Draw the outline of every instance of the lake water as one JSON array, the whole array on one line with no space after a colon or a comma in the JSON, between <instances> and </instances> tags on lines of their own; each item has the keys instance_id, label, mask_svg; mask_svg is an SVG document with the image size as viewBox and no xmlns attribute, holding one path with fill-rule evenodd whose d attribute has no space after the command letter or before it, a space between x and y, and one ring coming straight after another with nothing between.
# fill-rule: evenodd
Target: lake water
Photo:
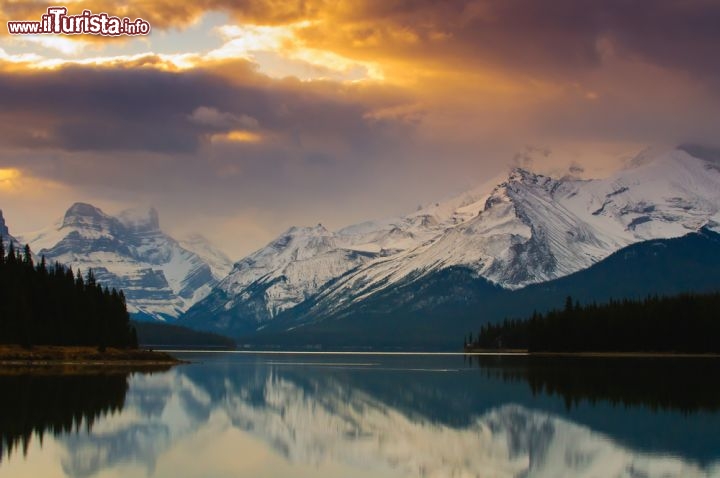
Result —
<instances>
[{"instance_id":1,"label":"lake water","mask_svg":"<svg viewBox=\"0 0 720 478\"><path fill-rule=\"evenodd\" d=\"M63 374L0 369L0 455L0 477L349 477L671 477L720 476L720 365L716 359L546 359L508 356L418 355L183 353L177 355L194 363L152 373L113 371Z\"/></svg>"}]
</instances>

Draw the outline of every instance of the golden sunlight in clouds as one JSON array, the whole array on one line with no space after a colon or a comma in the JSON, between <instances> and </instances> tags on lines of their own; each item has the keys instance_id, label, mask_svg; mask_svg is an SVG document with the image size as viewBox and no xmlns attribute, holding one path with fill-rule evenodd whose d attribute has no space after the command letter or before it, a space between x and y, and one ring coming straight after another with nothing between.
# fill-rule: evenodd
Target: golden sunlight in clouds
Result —
<instances>
[{"instance_id":1,"label":"golden sunlight in clouds","mask_svg":"<svg viewBox=\"0 0 720 478\"><path fill-rule=\"evenodd\" d=\"M211 142L216 142L220 141L225 142L254 143L260 142L262 140L262 136L260 134L246 130L234 130L226 133L216 134L211 136Z\"/></svg>"},{"instance_id":2,"label":"golden sunlight in clouds","mask_svg":"<svg viewBox=\"0 0 720 478\"><path fill-rule=\"evenodd\" d=\"M24 172L17 168L7 167L9 168L0 168L0 200L11 197L20 198L46 198L59 193L63 193L67 191L67 187L61 184L51 180L32 176Z\"/></svg>"},{"instance_id":3,"label":"golden sunlight in clouds","mask_svg":"<svg viewBox=\"0 0 720 478\"><path fill-rule=\"evenodd\" d=\"M0 68L4 71L15 71L19 72L37 70L53 70L73 65L98 67L151 68L163 71L177 71L193 69L202 65L203 61L202 56L195 54L164 54L144 53L132 55L102 56L69 59L44 57L37 54L9 54L0 48L0 57L5 63L0 63Z\"/></svg>"},{"instance_id":4,"label":"golden sunlight in clouds","mask_svg":"<svg viewBox=\"0 0 720 478\"><path fill-rule=\"evenodd\" d=\"M11 191L15 190L18 186L18 181L21 177L21 173L18 169L14 168L0 168L0 189L7 191Z\"/></svg>"},{"instance_id":5,"label":"golden sunlight in clouds","mask_svg":"<svg viewBox=\"0 0 720 478\"><path fill-rule=\"evenodd\" d=\"M54 69L69 65L87 65L109 67L117 66L130 67L149 67L167 71L177 71L211 66L217 63L241 59L252 62L260 72L274 78L295 77L304 81L315 80L356 81L369 80L377 81L385 79L383 67L377 62L359 60L344 56L327 48L312 48L300 37L299 32L309 26L310 22L304 21L283 25L222 25L205 34L210 37L219 35L223 43L219 46L208 51L191 51L179 53L159 53L151 50L144 53L103 55L101 45L95 42L91 52L86 48L90 43L75 37L30 36L5 38L0 44L0 60L30 70ZM14 52L12 47L17 46L37 46L37 50L32 53ZM127 40L128 45L134 42L145 41L142 39ZM57 53L73 56L68 58L57 57Z\"/></svg>"},{"instance_id":6,"label":"golden sunlight in clouds","mask_svg":"<svg viewBox=\"0 0 720 478\"><path fill-rule=\"evenodd\" d=\"M88 42L83 40L75 39L69 36L49 35L27 35L20 37L15 37L17 41L34 43L42 46L48 49L56 51L66 55L79 55L88 46Z\"/></svg>"},{"instance_id":7,"label":"golden sunlight in clouds","mask_svg":"<svg viewBox=\"0 0 720 478\"><path fill-rule=\"evenodd\" d=\"M133 201L141 194L168 212L168 224L183 225L189 216L214 218L203 228L240 257L275 236L279 228L331 218L340 227L350 221L396 215L495 174L523 156L539 171L564 176L570 166L585 177L604 175L620 166L618 157L635 154L647 145L675 145L689 142L718 147L720 107L720 62L720 31L712 20L720 17L719 1L658 0L650 16L644 2L599 2L516 0L409 1L405 0L214 0L197 2L157 0L68 0L70 15L86 10L144 19L152 24L151 34L141 38L42 35L34 38L9 35L5 20L38 20L50 4L32 0L0 0L0 106L0 207L15 211L11 226L20 231L42 226L80 198L90 202ZM216 217L236 217L238 204L258 215L227 225ZM551 155L529 154L539 148Z\"/></svg>"},{"instance_id":8,"label":"golden sunlight in clouds","mask_svg":"<svg viewBox=\"0 0 720 478\"><path fill-rule=\"evenodd\" d=\"M215 29L225 41L222 46L208 53L206 58L217 60L243 58L256 62L261 71L275 77L295 76L302 80L323 79L330 77L340 77L339 79L356 81L365 79L382 80L384 76L381 66L374 62L356 60L343 56L328 49L310 48L298 33L312 25L311 21L302 21L284 25L224 25Z\"/></svg>"}]
</instances>

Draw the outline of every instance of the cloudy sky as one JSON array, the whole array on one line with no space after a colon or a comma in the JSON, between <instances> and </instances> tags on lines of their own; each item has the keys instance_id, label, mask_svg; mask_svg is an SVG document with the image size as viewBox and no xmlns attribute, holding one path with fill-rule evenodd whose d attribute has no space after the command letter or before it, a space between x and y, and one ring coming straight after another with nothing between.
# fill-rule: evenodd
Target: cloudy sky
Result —
<instances>
[{"instance_id":1,"label":"cloudy sky","mask_svg":"<svg viewBox=\"0 0 720 478\"><path fill-rule=\"evenodd\" d=\"M154 205L160 212L163 229L178 235L200 230L235 259L257 248L290 226L322 223L332 229L358 221L403 213L496 175L517 162L553 174L564 174L570 166L588 176L604 174L646 146L662 147L683 142L720 144L720 3L716 0L557 0L542 2L534 0L200 0L196 1L128 0L121 2L75 0L64 3L73 15L85 9L149 21L153 29L148 37L114 38L87 36L9 36L4 23L9 20L38 20L50 3L1 0L0 5L0 205L14 233L44 228L76 201L91 202L112 213L133 205Z\"/></svg>"}]
</instances>

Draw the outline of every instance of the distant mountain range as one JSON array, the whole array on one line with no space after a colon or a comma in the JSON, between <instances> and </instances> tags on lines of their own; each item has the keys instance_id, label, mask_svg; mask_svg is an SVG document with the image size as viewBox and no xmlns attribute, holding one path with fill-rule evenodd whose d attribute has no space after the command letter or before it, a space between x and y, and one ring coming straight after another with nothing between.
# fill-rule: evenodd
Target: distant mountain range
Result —
<instances>
[{"instance_id":1,"label":"distant mountain range","mask_svg":"<svg viewBox=\"0 0 720 478\"><path fill-rule=\"evenodd\" d=\"M206 296L231 267L231 261L200 236L194 236L185 241L178 241L161 231L157 210L151 208L147 210L127 210L114 217L89 204L74 203L61 219L47 229L17 237L21 243L29 243L36 255L44 255L49 263L57 261L85 273L91 268L100 283L123 290L127 296L128 309L137 319L174 320L192 305Z\"/></svg>"},{"instance_id":2,"label":"distant mountain range","mask_svg":"<svg viewBox=\"0 0 720 478\"><path fill-rule=\"evenodd\" d=\"M391 288L387 288L351 306L340 310L323 308L323 295L312 297L299 306L281 313L259 330L247 328L244 322L229 320L221 311L212 316L194 315L197 309L193 308L179 321L187 326L217 331L237 337L239 343L265 347L277 345L299 347L308 345L357 348L368 347L458 350L468 333L477 333L480 325L510 317L527 318L534 310L543 311L561 307L568 294L582 303L607 301L611 299L638 298L653 294L670 295L689 291L702 292L720 290L720 234L705 229L679 238L646 241L626 247L588 268L555 280L533 284L520 289L504 288L481 277L467 267L455 266L416 279L412 278Z\"/></svg>"},{"instance_id":3,"label":"distant mountain range","mask_svg":"<svg viewBox=\"0 0 720 478\"><path fill-rule=\"evenodd\" d=\"M589 300L720 287L719 249L720 215L720 155L709 149L683 147L656 154L642 153L613 175L605 179L553 178L515 167L506 175L457 196L427 206L405 216L357 224L332 232L321 225L291 228L264 247L234 264L200 237L180 242L160 231L157 211L127 211L114 218L87 204L74 204L59 223L45 230L17 238L29 242L36 253L85 269L92 267L100 280L125 290L136 318L177 319L178 324L232 336L253 344L422 345L447 346L486 321L561 305L565 294Z\"/></svg>"},{"instance_id":4,"label":"distant mountain range","mask_svg":"<svg viewBox=\"0 0 720 478\"><path fill-rule=\"evenodd\" d=\"M522 290L534 291L542 283L592 299L656 291L660 281L668 281L676 287L660 287L665 291L691 287L679 279L688 268L680 264L689 250L681 244L670 243L676 256L666 258L666 277L649 277L650 282L635 285L623 269L605 282L594 276L608 257L632 245L695 234L687 240L704 240L709 251L718 245L713 231L720 231L720 161L710 155L678 149L655 155L641 154L610 178L590 180L571 177L553 178L515 167L506 177L399 218L363 223L332 232L319 225L311 228L292 228L260 250L239 261L208 297L193 306L181 319L183 324L247 339L251 343L270 341L316 343L439 343L471 330L485 320L495 320L509 314L532 312L532 308L561 305L562 299L510 293ZM558 280L594 266L599 266L587 275L567 280L594 283L596 290L585 292ZM702 275L703 286L720 287L715 270ZM490 294L499 305L483 313L482 301ZM714 261L700 258L700 270ZM640 266L631 261L626 267Z\"/></svg>"}]
</instances>

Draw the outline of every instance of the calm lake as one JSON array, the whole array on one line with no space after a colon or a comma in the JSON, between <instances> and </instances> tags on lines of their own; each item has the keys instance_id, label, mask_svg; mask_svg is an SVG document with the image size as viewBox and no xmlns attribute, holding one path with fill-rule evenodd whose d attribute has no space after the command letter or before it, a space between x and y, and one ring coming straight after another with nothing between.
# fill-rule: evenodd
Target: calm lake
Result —
<instances>
[{"instance_id":1,"label":"calm lake","mask_svg":"<svg viewBox=\"0 0 720 478\"><path fill-rule=\"evenodd\" d=\"M720 476L720 363L717 359L535 358L516 356L195 353L177 353L179 357L194 363L152 373L113 371L61 374L0 369L0 477L406 477L671 477Z\"/></svg>"}]
</instances>

